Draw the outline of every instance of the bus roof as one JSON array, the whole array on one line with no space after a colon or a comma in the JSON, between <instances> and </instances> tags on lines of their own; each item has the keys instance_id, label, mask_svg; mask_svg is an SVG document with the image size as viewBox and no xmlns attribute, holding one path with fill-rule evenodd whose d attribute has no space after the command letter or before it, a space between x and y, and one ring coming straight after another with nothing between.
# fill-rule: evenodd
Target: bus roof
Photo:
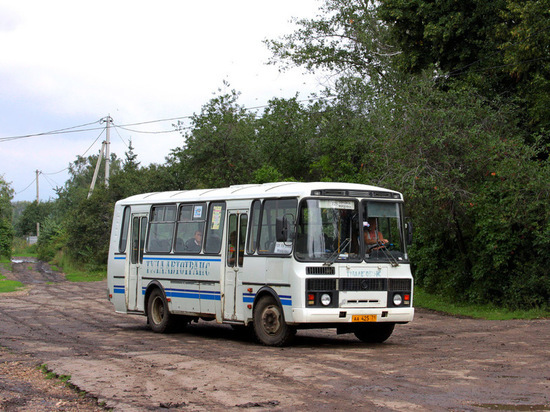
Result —
<instances>
[{"instance_id":1,"label":"bus roof","mask_svg":"<svg viewBox=\"0 0 550 412\"><path fill-rule=\"evenodd\" d=\"M296 197L312 196L312 194L331 196L376 197L390 197L396 200L402 200L402 196L399 192L375 186L351 183L323 182L276 182L272 183L236 185L224 188L202 189L145 193L132 196L117 202L123 204L140 204L197 201L227 200L232 199L265 198ZM373 195L378 192L379 196Z\"/></svg>"}]
</instances>

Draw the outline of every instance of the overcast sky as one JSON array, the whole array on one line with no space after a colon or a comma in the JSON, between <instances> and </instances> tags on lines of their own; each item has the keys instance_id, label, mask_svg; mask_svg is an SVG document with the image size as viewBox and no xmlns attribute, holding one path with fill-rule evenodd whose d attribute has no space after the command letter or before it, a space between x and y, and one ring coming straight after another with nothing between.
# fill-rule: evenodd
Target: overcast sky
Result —
<instances>
[{"instance_id":1,"label":"overcast sky","mask_svg":"<svg viewBox=\"0 0 550 412\"><path fill-rule=\"evenodd\" d=\"M318 12L319 0L279 0L275 2L262 0L140 1L124 1L0 0L0 173L16 192L14 200L36 200L35 170L41 171L39 183L41 201L56 198L53 187L63 185L68 176L63 170L80 155L98 154L105 136L99 123L88 126L86 132L49 135L2 141L3 138L47 132L95 122L110 114L115 124L122 125L187 116L200 112L201 107L210 100L225 81L242 94L239 103L247 107L261 106L274 97L292 98L297 92L304 99L322 88L320 79L313 75L304 75L302 68L280 74L277 67L265 65L271 55L261 40L277 38L293 31L292 17L314 17ZM111 132L111 151L123 159L130 138L142 165L162 162L171 149L181 146L183 141L179 133L148 134L116 129ZM170 131L173 120L128 127L138 131ZM86 152L98 136L98 141Z\"/></svg>"}]
</instances>

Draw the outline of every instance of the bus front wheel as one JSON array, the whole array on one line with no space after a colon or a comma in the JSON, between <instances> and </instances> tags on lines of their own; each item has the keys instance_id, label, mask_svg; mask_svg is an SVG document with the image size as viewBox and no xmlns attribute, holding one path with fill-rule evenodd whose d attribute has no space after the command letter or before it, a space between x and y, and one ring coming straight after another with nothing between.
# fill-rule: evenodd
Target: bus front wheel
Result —
<instances>
[{"instance_id":1,"label":"bus front wheel","mask_svg":"<svg viewBox=\"0 0 550 412\"><path fill-rule=\"evenodd\" d=\"M385 341L390 337L393 332L395 325L394 323L372 323L362 325L355 329L354 333L357 338L366 343L381 343Z\"/></svg>"},{"instance_id":2,"label":"bus front wheel","mask_svg":"<svg viewBox=\"0 0 550 412\"><path fill-rule=\"evenodd\" d=\"M295 335L296 330L285 322L282 309L273 296L263 296L258 302L254 309L253 318L253 327L256 338L261 343L268 346L283 346L291 342Z\"/></svg>"},{"instance_id":3,"label":"bus front wheel","mask_svg":"<svg viewBox=\"0 0 550 412\"><path fill-rule=\"evenodd\" d=\"M147 319L150 327L154 332L161 333L167 332L171 329L174 322L173 316L169 313L168 304L163 294L159 289L154 289L150 295L148 301Z\"/></svg>"}]
</instances>

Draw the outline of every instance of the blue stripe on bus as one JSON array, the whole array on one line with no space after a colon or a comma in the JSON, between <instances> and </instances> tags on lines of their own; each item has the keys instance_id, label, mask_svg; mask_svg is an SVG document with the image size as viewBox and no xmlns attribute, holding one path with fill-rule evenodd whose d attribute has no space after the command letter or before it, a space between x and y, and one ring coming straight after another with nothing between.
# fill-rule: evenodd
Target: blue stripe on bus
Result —
<instances>
[{"instance_id":1,"label":"blue stripe on bus","mask_svg":"<svg viewBox=\"0 0 550 412\"><path fill-rule=\"evenodd\" d=\"M114 287L113 285L113 290L115 294L124 294L125 292L125 286L119 286L115 285Z\"/></svg>"},{"instance_id":2,"label":"blue stripe on bus","mask_svg":"<svg viewBox=\"0 0 550 412\"><path fill-rule=\"evenodd\" d=\"M282 305L285 306L291 306L292 304L292 297L288 295L279 295L280 300Z\"/></svg>"},{"instance_id":3,"label":"blue stripe on bus","mask_svg":"<svg viewBox=\"0 0 550 412\"><path fill-rule=\"evenodd\" d=\"M205 258L174 258L154 257L143 257L143 260L149 260L170 261L188 261L209 262L221 262L221 258L209 258L211 259Z\"/></svg>"},{"instance_id":4,"label":"blue stripe on bus","mask_svg":"<svg viewBox=\"0 0 550 412\"><path fill-rule=\"evenodd\" d=\"M221 301L221 293L218 291L202 291L194 289L180 289L169 288L165 289L167 297L174 297L195 299L210 300Z\"/></svg>"},{"instance_id":5,"label":"blue stripe on bus","mask_svg":"<svg viewBox=\"0 0 550 412\"><path fill-rule=\"evenodd\" d=\"M283 306L291 306L292 304L292 297L288 295L279 295L280 301ZM243 303L253 303L255 298L256 293L243 293Z\"/></svg>"},{"instance_id":6,"label":"blue stripe on bus","mask_svg":"<svg viewBox=\"0 0 550 412\"><path fill-rule=\"evenodd\" d=\"M124 260L127 258L124 256L115 256L114 259L117 260Z\"/></svg>"}]
</instances>

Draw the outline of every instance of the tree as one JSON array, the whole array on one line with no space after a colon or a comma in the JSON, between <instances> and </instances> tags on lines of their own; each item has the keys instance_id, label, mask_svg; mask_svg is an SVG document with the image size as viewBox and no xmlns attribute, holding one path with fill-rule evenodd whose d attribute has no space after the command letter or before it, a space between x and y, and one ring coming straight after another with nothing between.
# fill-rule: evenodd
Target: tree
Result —
<instances>
[{"instance_id":1,"label":"tree","mask_svg":"<svg viewBox=\"0 0 550 412\"><path fill-rule=\"evenodd\" d=\"M332 73L336 72L340 75L366 77L377 83L378 79L388 76L392 69L392 59L402 51L394 44L387 26L381 24L376 12L377 3L366 0L325 0L316 19L302 19L294 21L299 28L293 33L285 36L280 40L271 40L265 41L274 57L270 63L283 65L288 62L295 65L303 66L312 71L320 69L325 69Z\"/></svg>"},{"instance_id":2,"label":"tree","mask_svg":"<svg viewBox=\"0 0 550 412\"><path fill-rule=\"evenodd\" d=\"M83 264L87 264L92 266L105 265L107 260L113 211L114 205L109 193L104 187L98 187L90 197L82 200L73 209L67 217L66 222L67 245L71 245L68 249L69 254L74 261Z\"/></svg>"},{"instance_id":3,"label":"tree","mask_svg":"<svg viewBox=\"0 0 550 412\"><path fill-rule=\"evenodd\" d=\"M431 67L439 71L441 79L458 78L474 86L486 97L505 96L512 102L527 108L521 118L525 127L536 133L550 127L550 38L548 27L550 16L550 0L497 0L488 2L484 0L467 0L458 2L450 0L414 0L410 1L396 0L384 0L378 7L379 16L388 25L393 41L402 51L398 63L400 68L408 72L418 73Z\"/></svg>"},{"instance_id":4,"label":"tree","mask_svg":"<svg viewBox=\"0 0 550 412\"><path fill-rule=\"evenodd\" d=\"M53 202L42 202L38 203L34 201L25 208L18 220L15 226L17 236L33 235L37 235L36 231L38 222L41 226L53 210Z\"/></svg>"},{"instance_id":5,"label":"tree","mask_svg":"<svg viewBox=\"0 0 550 412\"><path fill-rule=\"evenodd\" d=\"M14 233L12 222L12 208L11 201L14 192L9 183L5 181L3 175L0 175L0 256L4 256L11 259L13 237Z\"/></svg>"},{"instance_id":6,"label":"tree","mask_svg":"<svg viewBox=\"0 0 550 412\"><path fill-rule=\"evenodd\" d=\"M550 199L550 162L533 160L538 149L524 144L524 134L515 123L515 107L488 100L477 93L475 88L467 88L458 82L443 92L429 77L400 89L400 94L383 99L379 95L367 118L374 126L370 147L377 155L371 157L363 178L369 181L379 178L379 184L404 192L409 213L414 219L417 230L412 256L417 284L459 300L496 303L510 307L530 307L546 305L550 296L550 272L546 263L550 257L550 240L547 236L550 226L550 212L547 206Z\"/></svg>"},{"instance_id":7,"label":"tree","mask_svg":"<svg viewBox=\"0 0 550 412\"><path fill-rule=\"evenodd\" d=\"M202 109L200 115L192 115L192 127L190 131L182 131L185 142L183 147L173 150L168 160L177 184L181 188L197 188L220 187L248 182L250 178L250 171L255 169L258 164L256 144L254 115L241 106L237 105L238 93L233 90L229 93L221 95L210 100Z\"/></svg>"},{"instance_id":8,"label":"tree","mask_svg":"<svg viewBox=\"0 0 550 412\"><path fill-rule=\"evenodd\" d=\"M309 178L312 154L311 147L315 132L309 109L298 102L296 97L289 99L272 99L257 122L257 142L259 154L259 161L262 165L255 173L256 181L262 182L292 179L304 180Z\"/></svg>"}]
</instances>

